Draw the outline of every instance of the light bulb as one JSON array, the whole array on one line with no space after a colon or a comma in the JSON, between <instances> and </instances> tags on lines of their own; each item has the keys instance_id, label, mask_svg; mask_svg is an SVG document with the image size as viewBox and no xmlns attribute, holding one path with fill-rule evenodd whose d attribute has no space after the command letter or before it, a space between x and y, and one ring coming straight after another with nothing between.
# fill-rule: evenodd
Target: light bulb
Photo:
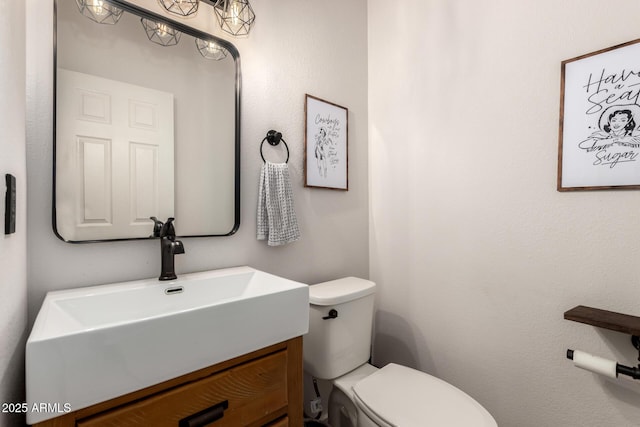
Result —
<instances>
[{"instance_id":1,"label":"light bulb","mask_svg":"<svg viewBox=\"0 0 640 427\"><path fill-rule=\"evenodd\" d=\"M156 31L157 35L161 37L163 37L167 35L168 31L167 27L165 24L159 23L161 24L157 24Z\"/></svg>"},{"instance_id":2,"label":"light bulb","mask_svg":"<svg viewBox=\"0 0 640 427\"><path fill-rule=\"evenodd\" d=\"M94 0L92 4L89 5L96 16L104 16L107 12L104 7L104 1L102 0Z\"/></svg>"},{"instance_id":3,"label":"light bulb","mask_svg":"<svg viewBox=\"0 0 640 427\"><path fill-rule=\"evenodd\" d=\"M231 23L234 27L238 27L240 23L240 13L241 7L240 3L236 0L232 0L230 4L229 13L231 19Z\"/></svg>"},{"instance_id":4,"label":"light bulb","mask_svg":"<svg viewBox=\"0 0 640 427\"><path fill-rule=\"evenodd\" d=\"M219 48L216 43L212 42L213 41L208 41L206 44L206 50L210 53L212 53L218 50Z\"/></svg>"}]
</instances>

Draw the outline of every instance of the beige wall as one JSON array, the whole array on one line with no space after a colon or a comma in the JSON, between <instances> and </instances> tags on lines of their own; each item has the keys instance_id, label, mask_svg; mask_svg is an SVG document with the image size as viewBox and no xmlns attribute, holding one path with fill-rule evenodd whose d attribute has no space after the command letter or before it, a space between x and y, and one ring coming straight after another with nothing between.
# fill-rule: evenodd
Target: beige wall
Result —
<instances>
[{"instance_id":1,"label":"beige wall","mask_svg":"<svg viewBox=\"0 0 640 427\"><path fill-rule=\"evenodd\" d=\"M183 239L187 254L176 256L176 270L181 273L240 265L247 265L307 283L313 283L347 275L368 276L367 83L366 0L351 1L345 4L339 0L319 3L308 0L286 0L276 2L252 1L257 18L255 28L249 38L233 41L239 49L242 66L242 213L240 230L232 237ZM29 305L31 319L36 315L46 291L116 281L158 276L160 268L159 243L143 241L72 245L58 240L52 232L51 221L52 132L51 127L51 10L42 6L42 0L29 0L33 8L28 17L39 22L31 48L34 53L29 68L28 88L29 92L28 114L31 119L28 146L29 190ZM350 191L344 192L303 188L304 93L313 94L349 108ZM290 168L302 239L284 247L270 247L256 240L257 189L261 164L259 145L269 129L282 131L291 151ZM147 1L151 9L161 11L157 1Z\"/></svg>"},{"instance_id":2,"label":"beige wall","mask_svg":"<svg viewBox=\"0 0 640 427\"><path fill-rule=\"evenodd\" d=\"M640 385L626 380L608 380L573 367L565 357L566 348L576 348L635 366L638 356L625 335L563 320L563 312L579 304L639 315L640 228L636 225L640 202L637 191L558 193L556 186L560 61L638 38L637 19L640 14L640 3L629 0L603 1L409 0L389 6L387 1L369 0L369 89L371 205L370 275L380 286L375 349L377 362L402 361L444 378L476 397L494 416L501 427L577 426L636 426L640 417Z\"/></svg>"},{"instance_id":3,"label":"beige wall","mask_svg":"<svg viewBox=\"0 0 640 427\"><path fill-rule=\"evenodd\" d=\"M0 18L0 91L2 98L0 105L0 313L0 403L22 402L24 398L24 345L27 332L27 290L26 243L27 239L25 137L25 7L23 2L10 2L3 5L3 11ZM5 176L8 173L15 175L17 184L17 209L16 234L4 235L5 206ZM17 414L0 413L0 426L18 425L25 418Z\"/></svg>"}]
</instances>

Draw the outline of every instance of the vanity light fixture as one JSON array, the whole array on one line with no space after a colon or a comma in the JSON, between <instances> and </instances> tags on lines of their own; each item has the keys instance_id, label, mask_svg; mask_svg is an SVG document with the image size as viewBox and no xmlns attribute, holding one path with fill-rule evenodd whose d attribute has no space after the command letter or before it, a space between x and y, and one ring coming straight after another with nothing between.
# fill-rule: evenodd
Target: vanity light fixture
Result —
<instances>
[{"instance_id":1,"label":"vanity light fixture","mask_svg":"<svg viewBox=\"0 0 640 427\"><path fill-rule=\"evenodd\" d=\"M161 6L167 11L174 14L185 17L196 13L198 9L199 4L199 0L158 0Z\"/></svg>"},{"instance_id":2,"label":"vanity light fixture","mask_svg":"<svg viewBox=\"0 0 640 427\"><path fill-rule=\"evenodd\" d=\"M198 50L201 55L206 59L219 60L225 59L227 55L227 51L215 42L208 40L203 40L196 37L195 42Z\"/></svg>"},{"instance_id":3,"label":"vanity light fixture","mask_svg":"<svg viewBox=\"0 0 640 427\"><path fill-rule=\"evenodd\" d=\"M255 20L255 14L248 0L219 0L214 7L215 12L218 18L219 24L222 30L234 36L244 36L248 35Z\"/></svg>"},{"instance_id":4,"label":"vanity light fixture","mask_svg":"<svg viewBox=\"0 0 640 427\"><path fill-rule=\"evenodd\" d=\"M117 23L123 14L123 10L111 4L106 0L75 0L81 14L97 23L113 25Z\"/></svg>"},{"instance_id":5,"label":"vanity light fixture","mask_svg":"<svg viewBox=\"0 0 640 427\"><path fill-rule=\"evenodd\" d=\"M145 18L141 18L141 22L150 41L163 46L168 46L177 45L182 33L172 28L167 24L150 20Z\"/></svg>"}]
</instances>

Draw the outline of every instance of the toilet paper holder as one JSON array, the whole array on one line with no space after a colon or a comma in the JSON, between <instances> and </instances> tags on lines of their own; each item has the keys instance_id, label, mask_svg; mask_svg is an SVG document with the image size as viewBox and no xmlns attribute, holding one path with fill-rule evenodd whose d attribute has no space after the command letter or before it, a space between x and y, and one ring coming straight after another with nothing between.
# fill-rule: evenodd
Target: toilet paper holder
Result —
<instances>
[{"instance_id":1,"label":"toilet paper holder","mask_svg":"<svg viewBox=\"0 0 640 427\"><path fill-rule=\"evenodd\" d=\"M563 317L566 319L631 335L631 343L638 350L639 354L638 361L640 362L640 317L591 307L581 306L577 306L572 309L565 312ZM585 369L607 376L616 378L620 374L632 377L634 379L640 379L640 363L635 367L630 367L619 364L614 361L601 358L576 350L568 349L566 356L567 358L574 361L575 366Z\"/></svg>"},{"instance_id":2,"label":"toilet paper holder","mask_svg":"<svg viewBox=\"0 0 640 427\"><path fill-rule=\"evenodd\" d=\"M576 361L576 366L610 377L616 377L621 374L631 377L636 380L640 379L640 363L639 363L637 367L631 367L620 364L614 361L609 360L590 355L582 352L580 362ZM638 361L640 362L640 337L635 335L634 334L631 338L632 345L639 351ZM576 355L576 351L568 349L566 355L567 359L574 360L574 356Z\"/></svg>"},{"instance_id":3,"label":"toilet paper holder","mask_svg":"<svg viewBox=\"0 0 640 427\"><path fill-rule=\"evenodd\" d=\"M621 374L632 377L634 379L640 379L640 364L636 367L629 367L610 360L605 359L575 350L568 349L566 355L567 359L574 360L574 356L579 354L588 359L585 361L581 361L580 364L576 363L576 366L597 373L614 378ZM607 370L607 365L611 366L611 368Z\"/></svg>"}]
</instances>

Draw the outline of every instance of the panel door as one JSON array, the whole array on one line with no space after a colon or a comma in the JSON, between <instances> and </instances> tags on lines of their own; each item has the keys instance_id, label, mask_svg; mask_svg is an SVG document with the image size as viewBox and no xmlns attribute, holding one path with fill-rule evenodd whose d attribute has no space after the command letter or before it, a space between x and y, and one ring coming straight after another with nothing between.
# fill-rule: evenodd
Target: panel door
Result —
<instances>
[{"instance_id":1,"label":"panel door","mask_svg":"<svg viewBox=\"0 0 640 427\"><path fill-rule=\"evenodd\" d=\"M56 191L57 231L66 240L96 240L133 237L148 237L152 231L151 215L163 219L174 215L174 102L172 94L64 69L58 69L56 147Z\"/></svg>"}]
</instances>

